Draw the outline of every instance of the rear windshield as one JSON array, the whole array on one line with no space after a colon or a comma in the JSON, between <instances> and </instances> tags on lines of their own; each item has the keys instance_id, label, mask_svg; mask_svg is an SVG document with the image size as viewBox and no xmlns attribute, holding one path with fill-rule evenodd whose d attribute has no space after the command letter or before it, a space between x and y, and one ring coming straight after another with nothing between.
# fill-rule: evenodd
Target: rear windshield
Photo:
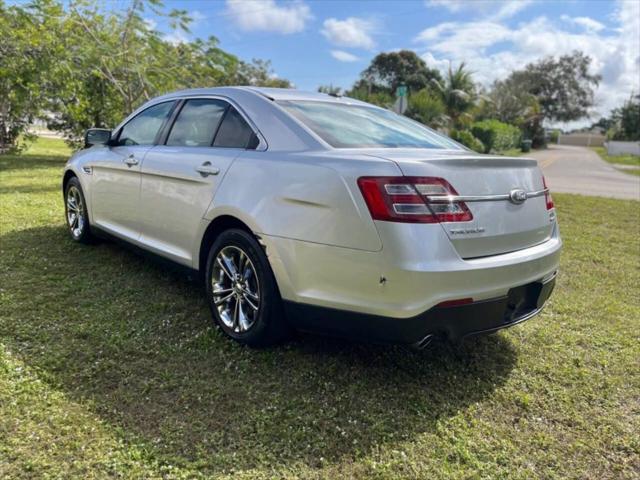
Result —
<instances>
[{"instance_id":1,"label":"rear windshield","mask_svg":"<svg viewBox=\"0 0 640 480\"><path fill-rule=\"evenodd\" d=\"M279 101L278 104L308 127L329 144L336 148L356 148L371 147L394 148L404 147L409 148L447 149L463 150L461 146L448 138L424 126L405 117L380 108L319 101Z\"/></svg>"}]
</instances>

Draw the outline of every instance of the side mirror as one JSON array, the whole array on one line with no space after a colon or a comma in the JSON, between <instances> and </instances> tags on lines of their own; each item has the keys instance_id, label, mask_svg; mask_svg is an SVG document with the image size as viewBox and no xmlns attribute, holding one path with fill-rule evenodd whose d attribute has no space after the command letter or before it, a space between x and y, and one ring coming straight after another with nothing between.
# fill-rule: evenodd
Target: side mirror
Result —
<instances>
[{"instance_id":1,"label":"side mirror","mask_svg":"<svg viewBox=\"0 0 640 480\"><path fill-rule=\"evenodd\" d=\"M95 145L105 145L109 143L111 139L111 130L107 129L97 128L93 128L87 130L85 134L85 148Z\"/></svg>"}]
</instances>

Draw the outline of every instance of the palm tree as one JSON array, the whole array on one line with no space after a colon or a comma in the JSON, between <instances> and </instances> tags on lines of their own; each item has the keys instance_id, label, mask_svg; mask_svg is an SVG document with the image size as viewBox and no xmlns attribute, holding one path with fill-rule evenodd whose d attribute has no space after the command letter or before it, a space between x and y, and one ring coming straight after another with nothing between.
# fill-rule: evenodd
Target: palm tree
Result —
<instances>
[{"instance_id":1,"label":"palm tree","mask_svg":"<svg viewBox=\"0 0 640 480\"><path fill-rule=\"evenodd\" d=\"M474 106L478 97L475 85L472 79L472 72L465 68L465 64L463 61L455 71L450 64L444 81L433 80L433 84L445 107L445 111L449 119L449 124L451 128L459 128L462 122L471 117L469 112Z\"/></svg>"}]
</instances>

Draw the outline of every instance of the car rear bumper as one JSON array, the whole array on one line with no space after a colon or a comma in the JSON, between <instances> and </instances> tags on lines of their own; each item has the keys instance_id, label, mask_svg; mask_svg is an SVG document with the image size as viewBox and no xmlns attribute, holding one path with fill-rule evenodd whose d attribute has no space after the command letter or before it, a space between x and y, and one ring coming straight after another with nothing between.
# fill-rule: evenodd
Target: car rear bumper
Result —
<instances>
[{"instance_id":1,"label":"car rear bumper","mask_svg":"<svg viewBox=\"0 0 640 480\"><path fill-rule=\"evenodd\" d=\"M397 235L397 241L387 241L384 248L377 252L364 251L267 236L261 237L276 278L282 298L295 304L307 304L330 310L344 310L376 317L389 317L397 319L410 319L423 314L441 303L471 297L475 303L505 297L512 288L550 278L558 270L562 243L556 227L549 241L518 251L489 257L464 260L458 255L440 225L425 225L417 237L409 228L401 231L406 235Z\"/></svg>"},{"instance_id":2,"label":"car rear bumper","mask_svg":"<svg viewBox=\"0 0 640 480\"><path fill-rule=\"evenodd\" d=\"M462 305L445 307L436 306L416 316L401 319L285 301L285 310L289 321L295 328L306 331L375 342L404 344L420 347L427 344L433 336L443 336L452 341L459 341L470 335L489 333L521 323L537 315L542 309L554 289L556 276L554 272L551 276L520 286L512 288L503 296Z\"/></svg>"}]
</instances>

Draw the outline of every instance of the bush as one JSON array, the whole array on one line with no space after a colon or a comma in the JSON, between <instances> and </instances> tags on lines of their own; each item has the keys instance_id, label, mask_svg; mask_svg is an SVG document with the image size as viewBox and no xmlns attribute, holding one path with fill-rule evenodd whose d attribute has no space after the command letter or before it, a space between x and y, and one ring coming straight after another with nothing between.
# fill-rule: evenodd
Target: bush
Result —
<instances>
[{"instance_id":1,"label":"bush","mask_svg":"<svg viewBox=\"0 0 640 480\"><path fill-rule=\"evenodd\" d=\"M518 147L520 143L521 135L520 129L514 126L495 120L483 120L472 125L471 131L473 135L483 143L485 148L484 153L488 153L491 151L502 151Z\"/></svg>"},{"instance_id":2,"label":"bush","mask_svg":"<svg viewBox=\"0 0 640 480\"><path fill-rule=\"evenodd\" d=\"M555 129L551 131L549 135L549 139L550 143L555 144L557 144L559 139L560 131L556 129Z\"/></svg>"},{"instance_id":3,"label":"bush","mask_svg":"<svg viewBox=\"0 0 640 480\"><path fill-rule=\"evenodd\" d=\"M640 94L636 94L623 105L623 107L615 109L611 112L611 117L610 121L612 125L607 132L607 138L612 140L631 141L636 141L640 140Z\"/></svg>"},{"instance_id":4,"label":"bush","mask_svg":"<svg viewBox=\"0 0 640 480\"><path fill-rule=\"evenodd\" d=\"M450 133L450 137L456 141L476 152L481 153L485 151L485 147L482 141L476 138L470 131L466 130L452 130Z\"/></svg>"},{"instance_id":5,"label":"bush","mask_svg":"<svg viewBox=\"0 0 640 480\"><path fill-rule=\"evenodd\" d=\"M412 119L427 125L432 128L437 129L446 123L445 106L439 97L435 96L426 89L424 89L409 96L409 105L405 115Z\"/></svg>"}]
</instances>

